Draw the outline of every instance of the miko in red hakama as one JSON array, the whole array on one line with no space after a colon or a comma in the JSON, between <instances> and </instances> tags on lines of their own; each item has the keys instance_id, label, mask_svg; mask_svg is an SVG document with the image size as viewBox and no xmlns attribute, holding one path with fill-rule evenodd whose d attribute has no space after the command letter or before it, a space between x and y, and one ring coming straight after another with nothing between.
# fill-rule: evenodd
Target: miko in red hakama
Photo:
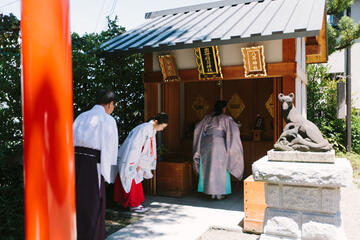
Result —
<instances>
[{"instance_id":1,"label":"miko in red hakama","mask_svg":"<svg viewBox=\"0 0 360 240\"><path fill-rule=\"evenodd\" d=\"M126 193L121 183L119 175L116 178L114 188L114 201L118 203L125 208L130 207L135 207L139 206L143 201L144 203L144 195L143 191L142 182L136 184L134 179L132 182L131 188L129 193Z\"/></svg>"}]
</instances>

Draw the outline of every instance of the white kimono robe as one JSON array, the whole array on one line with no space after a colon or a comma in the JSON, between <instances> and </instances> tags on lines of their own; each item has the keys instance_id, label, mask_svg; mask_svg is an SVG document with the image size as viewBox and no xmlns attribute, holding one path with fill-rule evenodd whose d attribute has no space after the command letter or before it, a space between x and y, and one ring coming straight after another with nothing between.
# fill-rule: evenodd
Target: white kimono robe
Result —
<instances>
[{"instance_id":1,"label":"white kimono robe","mask_svg":"<svg viewBox=\"0 0 360 240\"><path fill-rule=\"evenodd\" d=\"M97 166L98 171L99 187L100 187L101 174L103 176L105 181L109 183L113 183L116 176L116 169L118 150L118 131L115 119L113 117L106 113L104 107L100 105L95 105L92 109L81 114L76 118L73 124L73 132L74 146L85 147L95 149L101 151L100 162Z\"/></svg>"},{"instance_id":2,"label":"white kimono robe","mask_svg":"<svg viewBox=\"0 0 360 240\"><path fill-rule=\"evenodd\" d=\"M153 127L153 121L149 121L149 122L141 124L136 127L131 131L126 139L119 149L118 162L119 171L121 182L125 191L125 192L129 192L134 179L136 184L140 183L144 178L149 179L153 177L151 170L155 170L156 168L157 153L156 150L156 131ZM140 165L140 170L136 172L136 168Z\"/></svg>"}]
</instances>

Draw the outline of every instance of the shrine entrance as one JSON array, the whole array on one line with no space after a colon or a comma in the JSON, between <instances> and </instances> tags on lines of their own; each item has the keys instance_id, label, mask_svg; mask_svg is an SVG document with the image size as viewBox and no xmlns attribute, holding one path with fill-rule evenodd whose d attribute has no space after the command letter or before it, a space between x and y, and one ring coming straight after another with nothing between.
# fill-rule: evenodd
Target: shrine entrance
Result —
<instances>
[{"instance_id":1,"label":"shrine entrance","mask_svg":"<svg viewBox=\"0 0 360 240\"><path fill-rule=\"evenodd\" d=\"M282 130L282 121L279 120L279 110L277 96L282 90L282 78L271 77L273 78L252 78L235 80L217 81L204 81L172 83L167 83L163 84L163 92L164 90L163 102L165 107L164 111L169 112L169 116L174 116L176 110L178 113L178 136L175 135L169 136L169 132L165 131L163 141L165 147L169 145L172 149L163 155L161 161L159 161L157 169L156 190L158 194L170 196L182 196L192 190L195 190L197 185L197 179L192 170L192 150L193 134L195 126L205 115L211 113L216 100L223 99L228 102L227 109L227 114L232 117L234 121L238 123L244 150L244 173L243 180L251 174L251 166L254 161L265 155L267 151L273 147L274 141L278 137L280 128ZM177 94L179 100L178 107L165 102L168 98L166 96L171 94L173 100ZM256 128L256 121L261 118L261 125Z\"/></svg>"}]
</instances>

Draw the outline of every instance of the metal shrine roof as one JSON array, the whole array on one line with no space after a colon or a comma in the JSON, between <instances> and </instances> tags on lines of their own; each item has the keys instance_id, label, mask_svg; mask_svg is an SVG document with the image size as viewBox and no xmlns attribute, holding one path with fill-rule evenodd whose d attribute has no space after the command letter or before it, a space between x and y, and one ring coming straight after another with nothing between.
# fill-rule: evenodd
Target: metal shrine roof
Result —
<instances>
[{"instance_id":1,"label":"metal shrine roof","mask_svg":"<svg viewBox=\"0 0 360 240\"><path fill-rule=\"evenodd\" d=\"M102 47L105 51L112 52L135 52L158 51L198 47L203 46L228 44L301 37L318 35L322 26L325 12L325 0L227 0L185 7L147 13L145 15L146 20L145 23L114 38L103 44Z\"/></svg>"}]
</instances>

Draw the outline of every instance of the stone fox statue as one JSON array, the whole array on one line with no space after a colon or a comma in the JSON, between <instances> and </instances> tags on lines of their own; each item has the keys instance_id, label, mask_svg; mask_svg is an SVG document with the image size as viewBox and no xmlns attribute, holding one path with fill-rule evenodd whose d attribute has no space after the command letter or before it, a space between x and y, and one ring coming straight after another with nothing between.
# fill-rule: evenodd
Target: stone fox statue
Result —
<instances>
[{"instance_id":1,"label":"stone fox statue","mask_svg":"<svg viewBox=\"0 0 360 240\"><path fill-rule=\"evenodd\" d=\"M283 132L274 146L275 150L286 151L296 150L301 151L310 151L323 152L328 151L332 149L332 147L326 139L324 139L320 131L316 125L310 121L306 119L298 112L293 104L294 94L290 93L287 97L281 93L278 96L278 97L282 107L282 111L283 117L286 123L287 123L283 131Z\"/></svg>"}]
</instances>

